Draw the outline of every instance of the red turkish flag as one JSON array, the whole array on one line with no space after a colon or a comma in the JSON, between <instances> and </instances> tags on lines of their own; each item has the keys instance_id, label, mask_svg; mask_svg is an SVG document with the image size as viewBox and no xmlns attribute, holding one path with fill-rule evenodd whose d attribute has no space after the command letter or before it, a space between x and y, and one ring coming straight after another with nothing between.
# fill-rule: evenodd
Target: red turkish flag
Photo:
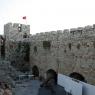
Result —
<instances>
[{"instance_id":1,"label":"red turkish flag","mask_svg":"<svg viewBox=\"0 0 95 95\"><path fill-rule=\"evenodd\" d=\"M26 16L23 16L23 19L26 20Z\"/></svg>"}]
</instances>

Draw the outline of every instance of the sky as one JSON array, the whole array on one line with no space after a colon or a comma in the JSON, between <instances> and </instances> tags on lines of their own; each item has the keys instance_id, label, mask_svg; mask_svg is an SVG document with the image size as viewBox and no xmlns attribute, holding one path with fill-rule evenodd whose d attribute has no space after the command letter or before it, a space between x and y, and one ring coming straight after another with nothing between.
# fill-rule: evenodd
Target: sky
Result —
<instances>
[{"instance_id":1,"label":"sky","mask_svg":"<svg viewBox=\"0 0 95 95\"><path fill-rule=\"evenodd\" d=\"M4 30L3 28L4 24L9 23L7 22L18 23L29 24L31 29L31 34L33 34L41 32L46 32L51 31L68 29L73 28L82 27L87 25L91 25L95 24L95 0L0 0L0 34L3 34ZM25 16L28 18L25 20L23 20L22 17Z\"/></svg>"}]
</instances>

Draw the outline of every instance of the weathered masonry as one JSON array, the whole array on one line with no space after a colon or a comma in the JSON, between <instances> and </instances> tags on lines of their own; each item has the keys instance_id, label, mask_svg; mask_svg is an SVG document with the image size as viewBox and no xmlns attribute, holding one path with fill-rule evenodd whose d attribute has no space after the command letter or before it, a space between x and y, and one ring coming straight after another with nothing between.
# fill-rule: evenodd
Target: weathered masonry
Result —
<instances>
[{"instance_id":1,"label":"weathered masonry","mask_svg":"<svg viewBox=\"0 0 95 95\"><path fill-rule=\"evenodd\" d=\"M32 36L30 40L31 45L30 56L30 62L32 66L35 65L38 67L41 75L44 75L45 71L49 69L53 69L60 73L67 75L68 75L73 72L76 72L82 74L86 79L88 83L95 84L95 25L91 26L81 27L74 29L67 30L69 29L67 29L63 31L62 30L54 31L43 33L39 33L35 35Z\"/></svg>"},{"instance_id":2,"label":"weathered masonry","mask_svg":"<svg viewBox=\"0 0 95 95\"><path fill-rule=\"evenodd\" d=\"M63 74L68 75L74 72L76 72L84 76L88 83L93 84L95 85L95 25L91 26L80 27L78 28L69 29L53 31L43 33L39 33L34 35L30 35L30 27L31 26L22 24L16 23L9 23L4 25L4 39L5 37L4 43L5 51L3 54L5 55L5 59L10 61L16 65L17 63L17 67L23 67L21 66L28 67L32 71L33 66L34 68L35 66L39 73L39 75L44 76L44 73L49 69L53 69L59 73ZM24 64L28 64L28 66L26 65ZM24 68L24 70L26 69L28 68Z\"/></svg>"}]
</instances>

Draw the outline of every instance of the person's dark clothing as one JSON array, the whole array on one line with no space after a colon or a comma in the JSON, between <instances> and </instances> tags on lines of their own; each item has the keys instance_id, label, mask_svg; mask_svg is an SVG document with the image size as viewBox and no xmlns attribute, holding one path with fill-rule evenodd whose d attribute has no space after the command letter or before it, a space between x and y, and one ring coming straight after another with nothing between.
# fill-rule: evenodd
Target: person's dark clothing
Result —
<instances>
[{"instance_id":1,"label":"person's dark clothing","mask_svg":"<svg viewBox=\"0 0 95 95\"><path fill-rule=\"evenodd\" d=\"M66 95L66 92L63 87L62 87L58 85L54 85L50 88L46 87L41 87L39 90L39 91L38 95Z\"/></svg>"}]
</instances>

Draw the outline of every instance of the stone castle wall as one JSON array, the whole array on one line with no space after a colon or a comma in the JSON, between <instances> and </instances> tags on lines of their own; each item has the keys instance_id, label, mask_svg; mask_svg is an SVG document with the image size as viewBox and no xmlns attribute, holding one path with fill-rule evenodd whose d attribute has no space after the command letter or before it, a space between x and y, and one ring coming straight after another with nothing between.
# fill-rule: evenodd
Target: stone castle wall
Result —
<instances>
[{"instance_id":1,"label":"stone castle wall","mask_svg":"<svg viewBox=\"0 0 95 95\"><path fill-rule=\"evenodd\" d=\"M8 23L4 25L4 36L5 36L7 40L14 40L18 41L23 40L24 36L23 38L24 34L27 34L28 38L30 34L30 25L28 25L17 23Z\"/></svg>"},{"instance_id":2,"label":"stone castle wall","mask_svg":"<svg viewBox=\"0 0 95 95\"><path fill-rule=\"evenodd\" d=\"M38 33L35 35L30 35L30 26L16 23L12 24L13 23L9 23L4 26L4 36L6 40L5 45L5 50L6 58L9 60L13 60L17 61L18 58L15 57L19 55L19 54L15 52L19 42L23 43L24 42L30 43L30 58L31 70L34 65L38 65L37 66L40 72L41 73L39 74L44 76L44 73L49 69L53 69L60 73L67 75L68 75L73 72L77 72L83 75L86 79L88 83L93 84L95 85L95 25L91 26L82 27L69 29L54 31L42 33ZM24 34L26 33L28 35L27 38L24 38ZM22 27L22 33L20 30L19 32L19 27ZM22 49L21 50L22 52Z\"/></svg>"},{"instance_id":3,"label":"stone castle wall","mask_svg":"<svg viewBox=\"0 0 95 95\"><path fill-rule=\"evenodd\" d=\"M31 66L36 65L38 66L41 76L42 74L43 76L46 71L47 70L51 68L63 74L68 75L73 72L77 72L81 74L85 77L88 82L88 83L95 84L95 29L94 25L92 26L87 26L82 28L82 27L74 29L72 29L68 30L68 29L61 31L62 30L48 32L44 33L39 33L35 35L32 36L30 40L31 45L30 56L30 60ZM48 41L51 44L49 48L44 48L43 43Z\"/></svg>"},{"instance_id":4,"label":"stone castle wall","mask_svg":"<svg viewBox=\"0 0 95 95\"><path fill-rule=\"evenodd\" d=\"M14 44L16 48L18 44L15 44L19 42L19 41L23 41L24 39L28 39L30 36L30 25L28 25L17 23L8 23L4 25L4 36L6 40L5 43L5 51L6 57L4 58L8 59L6 60L11 59L11 52L15 51L14 50Z\"/></svg>"}]
</instances>

